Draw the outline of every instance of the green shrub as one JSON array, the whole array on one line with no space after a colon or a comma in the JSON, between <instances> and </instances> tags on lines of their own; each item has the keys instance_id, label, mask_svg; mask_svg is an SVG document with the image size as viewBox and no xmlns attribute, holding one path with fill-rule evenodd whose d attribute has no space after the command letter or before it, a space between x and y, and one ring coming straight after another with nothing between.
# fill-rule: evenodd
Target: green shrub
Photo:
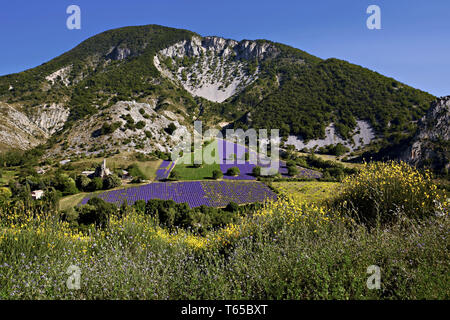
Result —
<instances>
[{"instance_id":1,"label":"green shrub","mask_svg":"<svg viewBox=\"0 0 450 320\"><path fill-rule=\"evenodd\" d=\"M10 198L11 198L12 194L12 193L10 189L6 187L0 187L0 203L4 202Z\"/></svg>"},{"instance_id":2,"label":"green shrub","mask_svg":"<svg viewBox=\"0 0 450 320\"><path fill-rule=\"evenodd\" d=\"M87 190L91 192L98 190L101 190L103 187L103 180L99 177L96 177L92 178L89 184Z\"/></svg>"},{"instance_id":3,"label":"green shrub","mask_svg":"<svg viewBox=\"0 0 450 320\"><path fill-rule=\"evenodd\" d=\"M145 122L141 120L142 121L138 121L135 126L137 130L138 129L142 129L144 128L146 124Z\"/></svg>"},{"instance_id":4,"label":"green shrub","mask_svg":"<svg viewBox=\"0 0 450 320\"><path fill-rule=\"evenodd\" d=\"M100 134L103 135L110 134L112 133L119 128L122 124L121 122L114 122L113 124L105 123L102 126L100 130Z\"/></svg>"},{"instance_id":5,"label":"green shrub","mask_svg":"<svg viewBox=\"0 0 450 320\"><path fill-rule=\"evenodd\" d=\"M114 174L113 174L106 176L103 180L103 189L109 189L119 187L122 183L121 179L116 175Z\"/></svg>"},{"instance_id":6,"label":"green shrub","mask_svg":"<svg viewBox=\"0 0 450 320\"><path fill-rule=\"evenodd\" d=\"M170 178L174 180L177 180L181 178L181 177L178 171L174 169L173 169L170 174Z\"/></svg>"},{"instance_id":7,"label":"green shrub","mask_svg":"<svg viewBox=\"0 0 450 320\"><path fill-rule=\"evenodd\" d=\"M225 208L226 211L231 212L235 212L239 210L239 206L238 204L234 202L230 202Z\"/></svg>"},{"instance_id":8,"label":"green shrub","mask_svg":"<svg viewBox=\"0 0 450 320\"><path fill-rule=\"evenodd\" d=\"M118 209L114 204L108 203L103 200L99 198L92 198L88 200L87 204L78 208L78 223L86 225L95 224L96 227L102 228L106 227L109 222L110 216L113 213Z\"/></svg>"},{"instance_id":9,"label":"green shrub","mask_svg":"<svg viewBox=\"0 0 450 320\"><path fill-rule=\"evenodd\" d=\"M76 178L76 184L77 188L83 191L88 191L89 185L89 184L91 181L91 179L84 175L78 175Z\"/></svg>"},{"instance_id":10,"label":"green shrub","mask_svg":"<svg viewBox=\"0 0 450 320\"><path fill-rule=\"evenodd\" d=\"M138 177L142 180L148 179L147 178L136 163L134 163L127 167L127 170L132 177Z\"/></svg>"},{"instance_id":11,"label":"green shrub","mask_svg":"<svg viewBox=\"0 0 450 320\"><path fill-rule=\"evenodd\" d=\"M293 176L297 175L298 174L298 170L297 166L289 166L287 167L288 173L288 175Z\"/></svg>"},{"instance_id":12,"label":"green shrub","mask_svg":"<svg viewBox=\"0 0 450 320\"><path fill-rule=\"evenodd\" d=\"M214 169L212 173L212 178L216 180L221 179L223 176L223 174L221 170L219 169Z\"/></svg>"},{"instance_id":13,"label":"green shrub","mask_svg":"<svg viewBox=\"0 0 450 320\"><path fill-rule=\"evenodd\" d=\"M236 176L240 175L240 171L238 167L232 167L227 170L226 174L230 176Z\"/></svg>"},{"instance_id":14,"label":"green shrub","mask_svg":"<svg viewBox=\"0 0 450 320\"><path fill-rule=\"evenodd\" d=\"M169 124L167 128L163 129L170 135L172 135L175 130L178 128L176 126L173 122Z\"/></svg>"},{"instance_id":15,"label":"green shrub","mask_svg":"<svg viewBox=\"0 0 450 320\"><path fill-rule=\"evenodd\" d=\"M259 166L255 166L252 170L252 175L256 177L262 176L261 175L261 167Z\"/></svg>"}]
</instances>

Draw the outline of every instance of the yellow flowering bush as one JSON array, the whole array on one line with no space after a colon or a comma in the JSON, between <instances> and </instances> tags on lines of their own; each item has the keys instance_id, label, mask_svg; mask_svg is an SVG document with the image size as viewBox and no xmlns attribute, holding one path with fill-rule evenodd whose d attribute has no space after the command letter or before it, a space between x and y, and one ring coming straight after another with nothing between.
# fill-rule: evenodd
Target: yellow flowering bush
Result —
<instances>
[{"instance_id":1,"label":"yellow flowering bush","mask_svg":"<svg viewBox=\"0 0 450 320\"><path fill-rule=\"evenodd\" d=\"M438 214L447 214L447 205L438 192L436 186L433 182L430 172L426 171L423 173L403 162L378 162L366 163L357 174L346 178L343 182L343 191L333 204L343 207L358 218L361 222L369 224L392 222L402 215L412 218L418 218Z\"/></svg>"}]
</instances>

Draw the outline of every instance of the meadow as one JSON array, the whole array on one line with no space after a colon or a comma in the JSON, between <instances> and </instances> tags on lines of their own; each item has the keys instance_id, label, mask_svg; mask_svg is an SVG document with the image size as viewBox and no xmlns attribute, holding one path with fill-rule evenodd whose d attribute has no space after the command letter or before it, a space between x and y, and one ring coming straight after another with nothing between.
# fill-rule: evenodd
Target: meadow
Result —
<instances>
[{"instance_id":1,"label":"meadow","mask_svg":"<svg viewBox=\"0 0 450 320\"><path fill-rule=\"evenodd\" d=\"M144 214L132 207L122 208L111 216L103 229L91 225L82 230L69 226L54 209L27 204L2 207L0 213L0 298L5 299L448 299L450 295L449 244L449 229L448 204L427 174L396 164L365 165L360 173L345 180L340 187L340 193L329 192L327 204L316 202L321 191L314 183L299 184L284 195L282 191L276 200L268 201L261 207L231 223L201 235L187 229L168 229L158 224L152 215ZM381 268L381 289L368 289L366 283L368 276L367 269L372 264ZM80 290L72 290L67 288L68 268L72 265L79 267L81 272ZM371 209L377 210L379 215L365 221L360 216ZM311 194L311 200L295 197L295 190L303 190ZM373 199L364 203L351 201L360 198Z\"/></svg>"},{"instance_id":2,"label":"meadow","mask_svg":"<svg viewBox=\"0 0 450 320\"><path fill-rule=\"evenodd\" d=\"M341 183L331 182L305 181L291 181L289 182L273 182L271 185L282 194L290 195L294 199L300 202L319 203L331 198L336 195L339 191Z\"/></svg>"}]
</instances>

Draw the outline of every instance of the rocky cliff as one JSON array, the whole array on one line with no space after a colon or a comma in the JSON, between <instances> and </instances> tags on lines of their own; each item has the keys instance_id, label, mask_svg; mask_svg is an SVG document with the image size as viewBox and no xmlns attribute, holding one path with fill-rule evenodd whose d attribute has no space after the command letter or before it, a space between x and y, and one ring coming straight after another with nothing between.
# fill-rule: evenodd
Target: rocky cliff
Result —
<instances>
[{"instance_id":1,"label":"rocky cliff","mask_svg":"<svg viewBox=\"0 0 450 320\"><path fill-rule=\"evenodd\" d=\"M241 91L251 83L257 79L259 71L258 67L254 65L255 61L261 61L268 57L276 57L280 51L271 43L244 40L240 42L218 37L203 37L194 36L189 40L181 41L158 52L154 59L155 66L162 74L179 83L194 96L199 96L214 102L222 102Z\"/></svg>"},{"instance_id":2,"label":"rocky cliff","mask_svg":"<svg viewBox=\"0 0 450 320\"><path fill-rule=\"evenodd\" d=\"M425 116L421 119L418 127L418 131L411 144L404 153L401 158L406 161L414 165L422 167L429 167L436 170L448 170L450 167L450 119L450 96L446 96L438 99L432 103L431 107Z\"/></svg>"}]
</instances>

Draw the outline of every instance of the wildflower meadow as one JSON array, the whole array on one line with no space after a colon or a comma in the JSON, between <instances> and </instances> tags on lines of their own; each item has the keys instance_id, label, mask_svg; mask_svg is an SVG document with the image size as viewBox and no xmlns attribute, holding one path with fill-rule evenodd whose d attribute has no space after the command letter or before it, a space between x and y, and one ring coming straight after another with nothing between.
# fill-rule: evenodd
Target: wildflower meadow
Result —
<instances>
[{"instance_id":1,"label":"wildflower meadow","mask_svg":"<svg viewBox=\"0 0 450 320\"><path fill-rule=\"evenodd\" d=\"M429 175L400 163L367 164L358 173L342 183L340 189L322 201L310 201L292 195L292 189L287 192L279 191L278 197L267 201L262 205L240 215L231 222L201 234L190 228L168 228L161 225L153 214L140 211L136 206L123 205L110 215L104 228L93 224L82 228L63 220L58 209L26 203L1 208L0 216L0 298L5 299L449 299L449 229L448 204L436 188ZM369 289L367 285L367 268L372 265L380 266L381 274L381 285L379 289ZM70 265L80 269L80 288L71 290L67 284Z\"/></svg>"}]
</instances>

